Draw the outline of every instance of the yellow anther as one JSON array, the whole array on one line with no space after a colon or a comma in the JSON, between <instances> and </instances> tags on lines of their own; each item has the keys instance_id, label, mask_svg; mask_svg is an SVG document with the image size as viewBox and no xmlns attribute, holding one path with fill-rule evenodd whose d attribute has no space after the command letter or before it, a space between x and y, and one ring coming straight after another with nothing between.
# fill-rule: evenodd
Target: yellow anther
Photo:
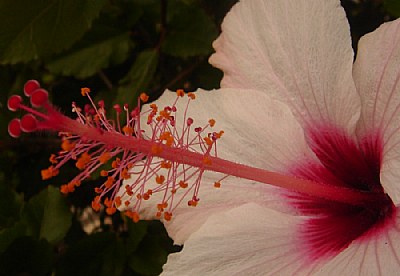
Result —
<instances>
[{"instance_id":1,"label":"yellow anther","mask_svg":"<svg viewBox=\"0 0 400 276\"><path fill-rule=\"evenodd\" d=\"M91 91L90 88L84 87L85 88L81 88L81 95L83 96L87 96L87 93L88 95Z\"/></svg>"}]
</instances>

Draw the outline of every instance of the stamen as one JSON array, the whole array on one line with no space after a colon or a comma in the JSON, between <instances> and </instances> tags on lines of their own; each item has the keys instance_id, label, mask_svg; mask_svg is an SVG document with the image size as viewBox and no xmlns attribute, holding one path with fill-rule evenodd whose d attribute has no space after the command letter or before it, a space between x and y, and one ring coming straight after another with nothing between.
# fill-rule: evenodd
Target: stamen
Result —
<instances>
[{"instance_id":1,"label":"stamen","mask_svg":"<svg viewBox=\"0 0 400 276\"><path fill-rule=\"evenodd\" d=\"M119 114L123 111L119 105L115 105L116 121L111 120L107 117L104 102L100 101L96 106L90 96L90 88L81 88L81 94L87 98L92 105L87 105L82 109L73 102L72 109L78 119L73 120L61 114L49 103L47 91L41 88L38 82L32 80L25 83L24 92L30 99L31 105L36 108L43 108L44 113L23 104L20 96L11 96L8 102L9 109L13 111L20 109L29 113L20 120L16 119L10 121L8 129L11 136L18 137L21 133L41 130L58 131L62 138L61 151L57 154L50 157L51 167L42 170L42 179L48 179L57 175L61 167L69 160L73 160L80 171L70 182L61 186L61 192L65 194L71 193L96 171L100 169L100 175L106 178L100 186L95 188L96 196L92 203L93 210L100 211L103 207L108 215L114 214L118 208L125 209L125 215L135 221L139 221L142 201L152 201L155 194L154 210L157 217L162 217L167 221L172 219L174 209L185 199L189 198L187 204L192 207L198 206L201 180L206 170L222 173L223 177L214 183L214 188L220 188L223 180L228 176L235 176L285 188L294 191L322 198L356 205L365 204L372 200L377 200L377 194L370 192L365 192L328 185L247 166L218 158L217 153L217 143L225 131L210 131L216 124L215 119L209 119L205 125L198 125L193 118L187 116L189 104L196 99L195 93L187 93L187 103L183 113L182 126L177 126L176 118L179 111L176 104L178 100L184 100L184 91L178 89L176 99L170 106L160 107L153 103L140 112L141 102L146 102L148 98L147 94L142 94L136 108L130 110L127 104L122 105L126 115L126 122L121 124ZM146 132L141 125L141 118L146 118Z\"/></svg>"}]
</instances>

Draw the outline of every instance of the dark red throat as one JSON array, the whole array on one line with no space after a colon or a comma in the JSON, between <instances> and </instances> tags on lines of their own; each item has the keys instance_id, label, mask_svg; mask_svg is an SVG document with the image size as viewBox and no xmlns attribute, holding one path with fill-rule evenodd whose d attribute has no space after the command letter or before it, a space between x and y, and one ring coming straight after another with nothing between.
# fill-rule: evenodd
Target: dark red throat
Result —
<instances>
[{"instance_id":1,"label":"dark red throat","mask_svg":"<svg viewBox=\"0 0 400 276\"><path fill-rule=\"evenodd\" d=\"M322 200L317 198L298 194L289 195L292 204L302 213L311 217L301 227L301 238L310 257L314 260L335 255L347 247L355 240L369 237L371 235L377 235L394 220L396 209L390 197L386 194L380 181L380 173L383 149L381 136L379 132L373 132L357 141L353 139L342 130L331 126L310 129L307 133L308 144L317 157L315 160L303 160L290 169L290 174L306 179L333 185L369 192L376 192L376 201L355 205L351 205L337 201Z\"/></svg>"}]
</instances>

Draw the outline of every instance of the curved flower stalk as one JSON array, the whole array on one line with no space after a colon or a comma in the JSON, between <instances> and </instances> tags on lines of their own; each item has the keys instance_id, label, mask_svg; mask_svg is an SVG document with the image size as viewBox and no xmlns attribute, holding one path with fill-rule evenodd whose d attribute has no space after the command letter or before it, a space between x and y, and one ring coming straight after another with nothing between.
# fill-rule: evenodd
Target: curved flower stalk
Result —
<instances>
[{"instance_id":1,"label":"curved flower stalk","mask_svg":"<svg viewBox=\"0 0 400 276\"><path fill-rule=\"evenodd\" d=\"M109 121L102 102L81 109L73 104L78 120L69 119L56 110L47 100L47 93L34 81L26 82L25 91L33 108L23 104L19 96L10 97L9 104L11 110L23 109L29 114L10 122L9 133L15 137L24 132L40 130L58 131L62 137L62 151L50 158L51 166L41 172L44 179L55 176L62 165L72 159L81 173L60 189L65 193L73 192L94 171L99 169L106 180L95 190L98 194L91 205L96 211L103 207L109 215L121 209L136 222L140 218L161 218L174 242L184 245L183 251L170 255L164 270L164 275L252 275L256 274L287 275L305 274L336 275L393 275L400 269L399 164L400 76L400 20L388 23L361 39L354 65L348 23L338 0L243 0L233 8L224 20L222 33L214 45L216 52L210 59L211 63L225 72L220 91L188 93L188 100L182 100L184 92L166 93L155 103L134 109L114 107L116 114L126 113L126 120ZM88 89L84 88L81 94L90 98ZM146 102L146 95L141 95L142 102Z\"/></svg>"}]
</instances>

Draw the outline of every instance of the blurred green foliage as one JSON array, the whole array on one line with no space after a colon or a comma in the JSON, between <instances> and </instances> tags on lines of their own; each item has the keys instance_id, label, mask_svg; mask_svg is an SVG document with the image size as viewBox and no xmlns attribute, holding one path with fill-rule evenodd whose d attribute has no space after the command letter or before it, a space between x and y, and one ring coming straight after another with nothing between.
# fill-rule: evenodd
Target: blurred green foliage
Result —
<instances>
[{"instance_id":1,"label":"blurred green foliage","mask_svg":"<svg viewBox=\"0 0 400 276\"><path fill-rule=\"evenodd\" d=\"M212 51L211 43L218 36L221 20L236 0L1 0L0 6L0 157L0 275L103 275L156 275L160 273L169 253L180 250L168 237L161 223L154 221L142 221L136 224L117 214L110 217L101 211L97 216L84 219L84 215L94 195L93 189L98 181L95 177L81 186L71 196L63 197L57 188L71 179L76 172L73 165L64 167L59 176L45 182L40 179L40 170L47 167L49 154L59 150L60 143L55 135L41 134L26 135L16 140L7 136L7 123L15 114L6 110L7 97L12 94L21 94L24 82L29 79L38 79L49 91L53 102L66 114L71 114L70 102L85 103L79 93L81 87L91 87L96 99L105 99L109 107L116 103L127 103L134 107L138 95L145 90L153 101L166 89L184 88L187 92L201 87L207 89L218 88L222 74L207 63L208 57ZM400 8L397 0L371 0L359 1L343 0L342 4L345 8L351 25L354 47L360 36L374 29L384 21L400 14ZM94 224L90 232L83 231L88 224Z\"/></svg>"}]
</instances>

